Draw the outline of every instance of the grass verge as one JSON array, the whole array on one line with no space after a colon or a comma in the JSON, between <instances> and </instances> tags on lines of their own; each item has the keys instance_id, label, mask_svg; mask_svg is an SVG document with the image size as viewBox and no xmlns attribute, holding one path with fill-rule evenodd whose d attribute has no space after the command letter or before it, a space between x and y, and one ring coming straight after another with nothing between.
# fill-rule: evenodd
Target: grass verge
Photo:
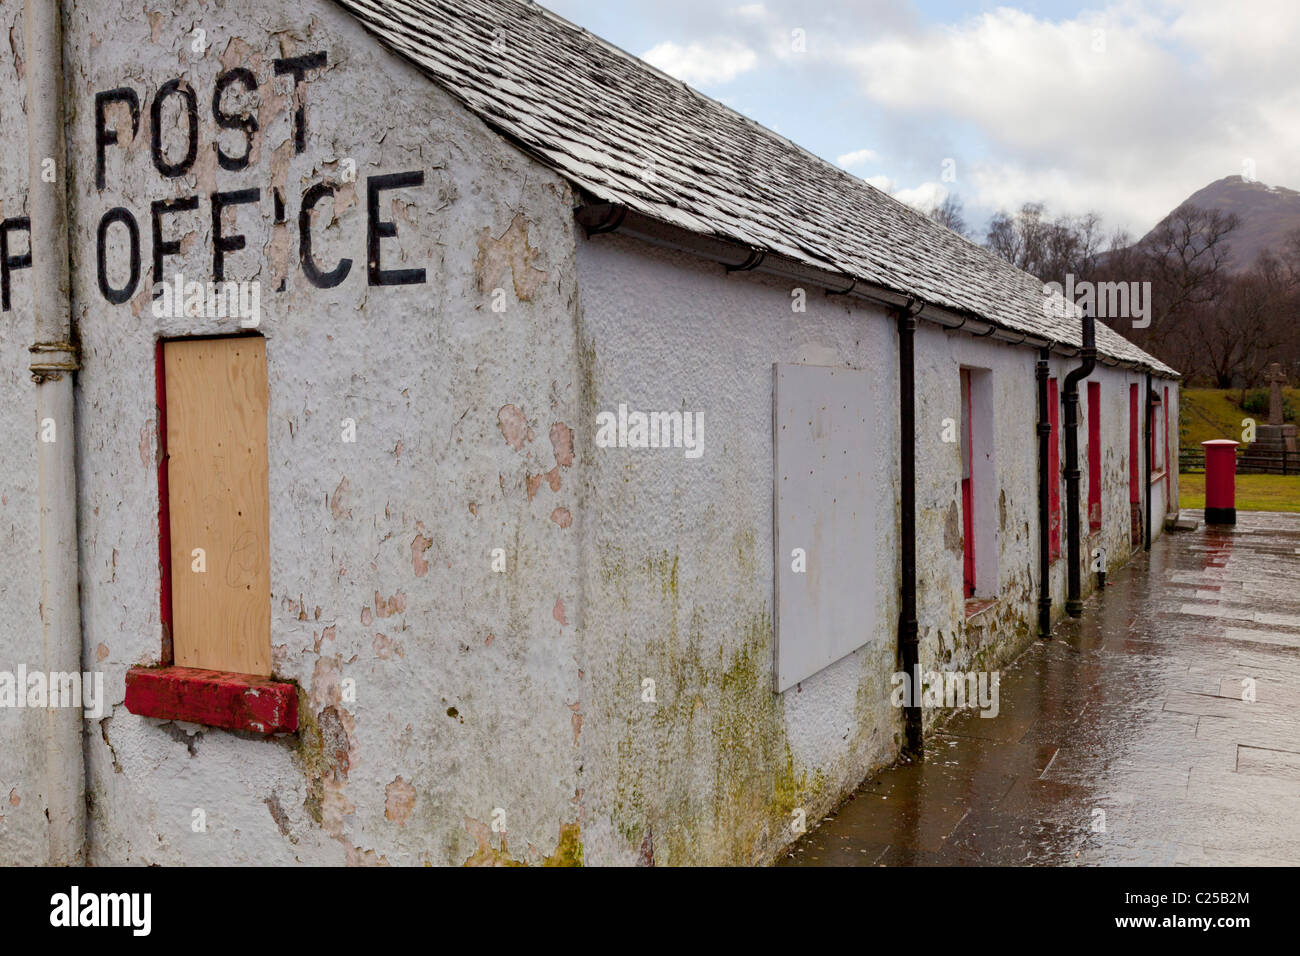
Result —
<instances>
[{"instance_id":1,"label":"grass verge","mask_svg":"<svg viewBox=\"0 0 1300 956\"><path fill-rule=\"evenodd\" d=\"M1236 478L1236 493L1235 508L1242 511L1300 512L1300 475L1238 474ZM1184 508L1204 509L1205 501L1205 475L1201 473L1181 473L1179 478L1180 506Z\"/></svg>"}]
</instances>

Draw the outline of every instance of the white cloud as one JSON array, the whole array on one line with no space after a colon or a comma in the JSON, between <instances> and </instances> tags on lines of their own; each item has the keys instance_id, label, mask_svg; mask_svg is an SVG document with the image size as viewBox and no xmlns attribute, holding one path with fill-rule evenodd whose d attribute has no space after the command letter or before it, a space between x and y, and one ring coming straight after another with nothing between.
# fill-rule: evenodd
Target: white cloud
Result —
<instances>
[{"instance_id":1,"label":"white cloud","mask_svg":"<svg viewBox=\"0 0 1300 956\"><path fill-rule=\"evenodd\" d=\"M877 153L869 148L865 148L840 155L836 159L836 164L847 170L860 166L877 159Z\"/></svg>"},{"instance_id":2,"label":"white cloud","mask_svg":"<svg viewBox=\"0 0 1300 956\"><path fill-rule=\"evenodd\" d=\"M664 70L698 84L726 83L746 113L757 109L766 125L783 124L800 144L856 173L879 173L867 181L899 191L898 183L937 180L961 197L972 219L1028 201L1045 201L1053 213L1100 212L1109 226L1144 231L1192 192L1223 176L1240 174L1247 159L1263 182L1300 188L1300 72L1295 62L1300 34L1300 2L1281 0L1079 0L1074 12L1043 14L1059 5L1007 0L967 15L908 0L819 0L812 9L805 0L733 0L715 5L692 0L632 0L642 12L653 13L655 34L621 44L637 50L671 37L646 55ZM611 9L604 0L541 0L581 22ZM878 156L854 160L858 142L889 143L888 165ZM956 159L957 181L939 176L945 157ZM795 54L791 31L804 30L807 50Z\"/></svg>"},{"instance_id":3,"label":"white cloud","mask_svg":"<svg viewBox=\"0 0 1300 956\"><path fill-rule=\"evenodd\" d=\"M924 212L940 204L947 198L949 191L943 184L931 181L922 183L915 187L903 188L896 181L885 175L864 177L865 182L906 204Z\"/></svg>"},{"instance_id":4,"label":"white cloud","mask_svg":"<svg viewBox=\"0 0 1300 956\"><path fill-rule=\"evenodd\" d=\"M953 24L933 25L915 34L880 34L865 43L839 45L833 55L856 72L864 95L898 117L927 118L931 128L970 130L979 147L963 158L961 182L955 184L969 205L1011 209L1026 201L1044 200L1054 212L1100 211L1109 225L1144 230L1192 191L1217 178L1241 172L1244 159L1254 159L1261 180L1286 184L1300 182L1300 73L1294 69L1294 38L1300 34L1300 5L1271 4L1252 10L1211 0L1188 0L1156 6L1137 0L1117 0L1108 7L1053 22L1006 6Z\"/></svg>"},{"instance_id":5,"label":"white cloud","mask_svg":"<svg viewBox=\"0 0 1300 956\"><path fill-rule=\"evenodd\" d=\"M642 58L663 71L687 83L698 84L725 83L757 66L758 58L754 51L739 40L723 38L704 43L694 42L684 46L668 41L659 43L643 54Z\"/></svg>"},{"instance_id":6,"label":"white cloud","mask_svg":"<svg viewBox=\"0 0 1300 956\"><path fill-rule=\"evenodd\" d=\"M914 188L896 190L891 194L901 202L923 212L927 212L931 209L943 203L949 192L945 186L936 182L925 182Z\"/></svg>"}]
</instances>

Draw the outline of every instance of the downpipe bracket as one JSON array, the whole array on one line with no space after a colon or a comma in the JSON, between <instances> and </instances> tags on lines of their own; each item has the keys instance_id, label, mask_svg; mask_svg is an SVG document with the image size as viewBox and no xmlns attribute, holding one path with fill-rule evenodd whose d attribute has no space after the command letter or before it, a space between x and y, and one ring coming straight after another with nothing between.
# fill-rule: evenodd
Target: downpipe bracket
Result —
<instances>
[{"instance_id":1,"label":"downpipe bracket","mask_svg":"<svg viewBox=\"0 0 1300 956\"><path fill-rule=\"evenodd\" d=\"M79 352L76 346L69 342L56 342L52 343L38 343L30 346L31 359L29 366L33 381L39 384L49 380L57 380L65 374L79 371Z\"/></svg>"}]
</instances>

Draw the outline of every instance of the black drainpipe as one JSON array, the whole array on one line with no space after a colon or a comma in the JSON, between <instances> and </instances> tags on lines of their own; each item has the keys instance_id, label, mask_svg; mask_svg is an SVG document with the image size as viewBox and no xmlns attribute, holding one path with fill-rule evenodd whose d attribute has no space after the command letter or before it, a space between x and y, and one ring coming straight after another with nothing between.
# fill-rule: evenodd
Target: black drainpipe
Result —
<instances>
[{"instance_id":1,"label":"black drainpipe","mask_svg":"<svg viewBox=\"0 0 1300 956\"><path fill-rule=\"evenodd\" d=\"M904 755L919 759L923 754L921 701L915 698L919 657L919 631L917 617L915 435L915 381L914 336L917 325L917 316L924 307L923 303L911 298L898 315L900 394L900 522L901 580L900 585L899 648L902 665L907 676L910 704L904 711L905 724Z\"/></svg>"},{"instance_id":2,"label":"black drainpipe","mask_svg":"<svg viewBox=\"0 0 1300 956\"><path fill-rule=\"evenodd\" d=\"M1145 413L1143 430L1144 438L1145 480L1144 485L1145 507L1145 521L1144 550L1149 551L1151 546L1152 537L1151 488L1151 459L1152 437L1150 432L1153 407L1152 400L1152 375L1148 372L1145 377Z\"/></svg>"},{"instance_id":3,"label":"black drainpipe","mask_svg":"<svg viewBox=\"0 0 1300 956\"><path fill-rule=\"evenodd\" d=\"M1038 620L1039 636L1045 639L1051 637L1051 603L1049 535L1050 511L1050 444L1051 428L1048 404L1048 387L1050 348L1046 347L1040 350L1036 368L1038 400L1038 461L1039 479L1038 496L1039 542L1040 549L1039 564L1040 595L1038 602Z\"/></svg>"},{"instance_id":4,"label":"black drainpipe","mask_svg":"<svg viewBox=\"0 0 1300 956\"><path fill-rule=\"evenodd\" d=\"M1080 490L1080 474L1078 446L1079 402L1078 383L1092 373L1096 365L1095 320L1090 307L1083 310L1082 327L1083 346L1081 364L1067 375L1064 384L1064 419L1066 446L1067 520L1068 547L1067 588L1066 612L1076 618L1082 614L1080 558L1080 525L1079 512Z\"/></svg>"}]
</instances>

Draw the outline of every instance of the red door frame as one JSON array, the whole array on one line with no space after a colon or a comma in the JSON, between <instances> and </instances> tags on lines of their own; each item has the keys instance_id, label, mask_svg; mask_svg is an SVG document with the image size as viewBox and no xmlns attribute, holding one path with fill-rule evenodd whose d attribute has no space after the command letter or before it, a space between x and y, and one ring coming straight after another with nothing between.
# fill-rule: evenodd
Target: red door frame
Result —
<instances>
[{"instance_id":1,"label":"red door frame","mask_svg":"<svg viewBox=\"0 0 1300 956\"><path fill-rule=\"evenodd\" d=\"M964 597L973 597L975 593L974 537L973 528L973 494L972 489L974 453L971 424L971 378L969 370L963 368L960 373L962 424L964 444L962 484L963 538L963 557Z\"/></svg>"},{"instance_id":2,"label":"red door frame","mask_svg":"<svg viewBox=\"0 0 1300 956\"><path fill-rule=\"evenodd\" d=\"M1165 471L1164 477L1165 489L1165 503L1166 513L1171 510L1169 506L1170 484L1170 475L1172 467L1169 457L1169 390L1167 386L1163 388L1163 417L1164 431L1163 435Z\"/></svg>"},{"instance_id":3,"label":"red door frame","mask_svg":"<svg viewBox=\"0 0 1300 956\"><path fill-rule=\"evenodd\" d=\"M1058 381L1054 376L1048 379L1048 404L1050 429L1049 448L1049 558L1054 561L1061 556L1061 519L1059 398Z\"/></svg>"},{"instance_id":4,"label":"red door frame","mask_svg":"<svg viewBox=\"0 0 1300 956\"><path fill-rule=\"evenodd\" d=\"M1130 504L1137 504L1141 502L1140 489L1140 471L1139 467L1140 449L1140 433L1139 386L1131 383L1130 387L1129 430L1130 497Z\"/></svg>"},{"instance_id":5,"label":"red door frame","mask_svg":"<svg viewBox=\"0 0 1300 956\"><path fill-rule=\"evenodd\" d=\"M1101 413L1100 382L1089 382L1087 394L1088 410L1088 513L1090 533L1100 529L1102 525L1101 482Z\"/></svg>"}]
</instances>

